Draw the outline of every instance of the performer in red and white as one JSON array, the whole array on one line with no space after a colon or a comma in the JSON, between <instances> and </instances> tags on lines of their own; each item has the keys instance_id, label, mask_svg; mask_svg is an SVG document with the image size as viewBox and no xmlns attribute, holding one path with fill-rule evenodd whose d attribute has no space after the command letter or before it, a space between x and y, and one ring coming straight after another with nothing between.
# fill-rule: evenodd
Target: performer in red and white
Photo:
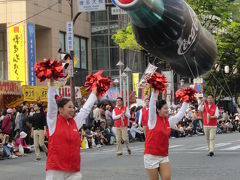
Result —
<instances>
[{"instance_id":1,"label":"performer in red and white","mask_svg":"<svg viewBox=\"0 0 240 180\"><path fill-rule=\"evenodd\" d=\"M48 91L48 103L47 124L49 129L49 133L48 142L49 142L48 149L48 154L46 166L46 180L79 180L82 176L80 172L80 168L81 156L80 157L81 138L79 132L79 130L84 123L94 104L97 99L97 88L92 92L83 107L78 114L74 117L75 111L75 107L70 99L61 98L56 101L55 97L57 93L57 88L54 84L52 79Z\"/></svg>"},{"instance_id":2,"label":"performer in red and white","mask_svg":"<svg viewBox=\"0 0 240 180\"><path fill-rule=\"evenodd\" d=\"M168 106L165 100L161 100L157 101L158 97L158 91L154 90L151 96L149 106L149 116L147 129L146 134L145 146L144 157L144 163L148 176L150 180L158 180L160 175L162 180L167 180L171 179L171 170L168 156L169 142L169 138L171 130L183 117L187 109L189 104L185 102L183 102L182 106L178 113L172 117L168 118Z\"/></svg>"},{"instance_id":3,"label":"performer in red and white","mask_svg":"<svg viewBox=\"0 0 240 180\"><path fill-rule=\"evenodd\" d=\"M146 137L146 130L148 121L149 111L149 97L148 97L146 98L145 99L145 107L143 107L140 111L139 117L139 121L138 123L139 127L143 127L143 129L145 137Z\"/></svg>"},{"instance_id":4,"label":"performer in red and white","mask_svg":"<svg viewBox=\"0 0 240 180\"><path fill-rule=\"evenodd\" d=\"M214 100L213 95L208 95L207 100L205 103L204 100L200 103L199 108L200 111L203 112L203 120L204 132L208 146L208 156L214 156L215 137L216 136L217 128L217 119L219 115L219 111L217 105L214 104Z\"/></svg>"},{"instance_id":5,"label":"performer in red and white","mask_svg":"<svg viewBox=\"0 0 240 180\"><path fill-rule=\"evenodd\" d=\"M114 124L116 132L117 150L117 155L119 156L123 154L122 151L122 139L126 145L128 153L129 154L131 154L131 151L129 147L128 127L128 120L131 116L130 115L129 109L127 107L123 106L123 99L120 97L118 97L116 102L116 106L113 111L112 113L112 117L114 121Z\"/></svg>"}]
</instances>

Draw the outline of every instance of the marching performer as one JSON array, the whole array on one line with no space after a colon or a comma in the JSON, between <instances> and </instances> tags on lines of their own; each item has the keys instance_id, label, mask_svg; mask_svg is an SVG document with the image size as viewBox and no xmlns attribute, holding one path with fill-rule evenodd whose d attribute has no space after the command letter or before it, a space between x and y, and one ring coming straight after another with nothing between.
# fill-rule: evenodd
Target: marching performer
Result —
<instances>
[{"instance_id":1,"label":"marching performer","mask_svg":"<svg viewBox=\"0 0 240 180\"><path fill-rule=\"evenodd\" d=\"M149 100L148 96L145 100L145 107L144 107L140 110L139 121L138 123L139 125L140 128L142 126L143 128L144 134L146 138L146 130L148 121L149 107Z\"/></svg>"},{"instance_id":2,"label":"marching performer","mask_svg":"<svg viewBox=\"0 0 240 180\"><path fill-rule=\"evenodd\" d=\"M147 129L146 134L145 146L144 157L144 165L148 175L149 180L158 180L160 175L162 180L167 180L171 179L171 170L168 155L169 142L169 138L171 130L183 117L188 107L188 103L183 102L182 106L180 110L176 115L171 117L168 120L168 106L165 100L161 100L157 101L158 97L158 91L154 90L150 99L149 108L149 116Z\"/></svg>"},{"instance_id":3,"label":"marching performer","mask_svg":"<svg viewBox=\"0 0 240 180\"><path fill-rule=\"evenodd\" d=\"M204 102L204 99L199 106L199 109L202 113L203 111L203 122L204 132L206 139L208 147L208 156L214 156L215 137L216 136L217 128L217 119L219 115L219 111L217 105L214 104L214 100L213 95L208 95L207 100L208 101Z\"/></svg>"},{"instance_id":4,"label":"marching performer","mask_svg":"<svg viewBox=\"0 0 240 180\"><path fill-rule=\"evenodd\" d=\"M69 99L63 98L58 99L56 104L56 99L55 99L57 87L53 85L53 80L51 80L50 86L48 90L48 105L47 122L49 130L49 135L48 139L49 141L47 162L46 165L46 180L70 180L81 179L82 176L80 172L80 163L81 159L80 154L81 140L79 130L84 123L86 118L90 112L94 104L97 99L97 88L92 92L87 101L82 108L78 114L77 114L74 119L75 109L73 102Z\"/></svg>"},{"instance_id":5,"label":"marching performer","mask_svg":"<svg viewBox=\"0 0 240 180\"><path fill-rule=\"evenodd\" d=\"M113 111L112 115L113 121L114 119L114 124L116 131L117 149L117 155L119 156L123 154L122 151L122 139L125 143L127 148L128 154L131 154L131 151L129 147L128 127L128 118L131 118L130 113L128 108L123 106L123 99L120 97L118 97L116 102L116 106Z\"/></svg>"}]
</instances>

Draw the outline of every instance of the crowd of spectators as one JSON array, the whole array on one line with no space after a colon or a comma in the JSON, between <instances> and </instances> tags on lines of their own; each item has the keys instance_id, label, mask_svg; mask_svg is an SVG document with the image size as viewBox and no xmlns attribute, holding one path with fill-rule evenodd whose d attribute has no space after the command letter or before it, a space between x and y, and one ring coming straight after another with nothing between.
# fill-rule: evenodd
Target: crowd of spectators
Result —
<instances>
[{"instance_id":1,"label":"crowd of spectators","mask_svg":"<svg viewBox=\"0 0 240 180\"><path fill-rule=\"evenodd\" d=\"M30 152L34 151L33 135L32 128L33 123L31 118L35 113L34 104L29 104L25 103L20 106L12 109L7 109L0 113L0 158L15 158ZM112 111L114 107L114 104L107 102L100 102L94 106L86 120L86 124L79 130L82 137L82 143L81 145L82 149L94 148L98 148L104 145L112 145L116 143L114 123L112 116ZM190 106L186 112L184 118L172 129L170 138L176 138L190 136L198 136L203 134L202 114L194 106ZM138 123L141 106L132 106L130 109L131 118L129 120L129 138L130 142L138 141L143 142L145 139L142 126ZM236 131L240 131L239 124L240 116L239 114L231 115L226 111L220 111L220 116L218 119L218 124L217 133L230 133ZM180 108L179 104L174 106L170 106L169 110L170 116L176 114ZM76 114L80 108L76 108ZM47 146L47 139L44 140ZM46 117L46 107L44 113Z\"/></svg>"},{"instance_id":2,"label":"crowd of spectators","mask_svg":"<svg viewBox=\"0 0 240 180\"><path fill-rule=\"evenodd\" d=\"M8 158L16 158L20 156L24 156L26 152L27 153L34 151L33 143L33 139L31 137L32 130L31 132L32 125L31 118L32 117L34 113L34 109L33 105L27 106L25 103L20 106L12 109L7 109L3 110L0 114L0 157L1 159Z\"/></svg>"}]
</instances>

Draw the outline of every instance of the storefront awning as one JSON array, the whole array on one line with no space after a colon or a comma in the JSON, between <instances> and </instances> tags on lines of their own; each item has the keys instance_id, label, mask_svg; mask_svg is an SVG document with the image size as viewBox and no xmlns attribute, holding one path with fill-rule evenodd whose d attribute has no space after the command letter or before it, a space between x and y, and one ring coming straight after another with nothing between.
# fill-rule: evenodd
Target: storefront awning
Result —
<instances>
[{"instance_id":1,"label":"storefront awning","mask_svg":"<svg viewBox=\"0 0 240 180\"><path fill-rule=\"evenodd\" d=\"M20 82L10 81L0 81L0 95L23 95L22 88L21 89L21 84Z\"/></svg>"}]
</instances>

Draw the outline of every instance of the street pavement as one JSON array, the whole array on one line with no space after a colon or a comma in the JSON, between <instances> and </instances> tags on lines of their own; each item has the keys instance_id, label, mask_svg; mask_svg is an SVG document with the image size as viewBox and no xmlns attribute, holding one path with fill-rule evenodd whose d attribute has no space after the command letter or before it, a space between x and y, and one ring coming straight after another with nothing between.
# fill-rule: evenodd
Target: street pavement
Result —
<instances>
[{"instance_id":1,"label":"street pavement","mask_svg":"<svg viewBox=\"0 0 240 180\"><path fill-rule=\"evenodd\" d=\"M216 140L215 156L211 157L207 156L207 148L204 136L170 139L170 149L169 156L172 168L172 180L240 180L240 133L235 133L229 134L217 135ZM115 153L115 146L106 146L96 149L84 150L81 152L82 156L82 164L81 171L83 175L83 180L147 180L147 178L143 163L143 159L144 143L136 142L130 144L132 151L132 155L128 155L124 146L124 155L118 158ZM44 154L42 161L36 161L33 152L25 157L0 161L0 180L45 180L45 168L46 158Z\"/></svg>"}]
</instances>

